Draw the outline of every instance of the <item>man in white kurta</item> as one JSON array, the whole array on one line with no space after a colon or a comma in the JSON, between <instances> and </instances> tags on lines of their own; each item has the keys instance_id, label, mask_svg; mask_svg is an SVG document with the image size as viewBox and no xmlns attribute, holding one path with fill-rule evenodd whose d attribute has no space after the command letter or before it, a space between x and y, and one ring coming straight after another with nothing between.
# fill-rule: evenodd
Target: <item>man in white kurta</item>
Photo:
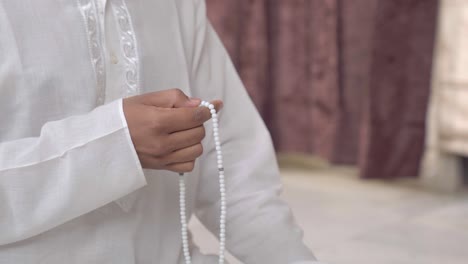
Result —
<instances>
[{"instance_id":1,"label":"man in white kurta","mask_svg":"<svg viewBox=\"0 0 468 264\"><path fill-rule=\"evenodd\" d=\"M0 0L0 264L45 263L49 264L78 263L146 264L153 263L182 263L178 199L178 175L171 170L146 169L135 146L133 131L123 106L128 98L177 87L190 97L223 100L224 106L219 115L227 188L227 249L245 263L273 264L294 263L314 263L314 257L303 244L301 230L295 225L288 207L278 197L281 186L270 137L236 73L221 43L207 20L203 0L75 0L67 1L45 0ZM217 233L219 217L219 199L216 162L213 140L209 136L203 140L204 152L196 161L195 166L186 176L188 214L195 214L212 232ZM193 248L193 263L215 263L217 259L204 256Z\"/></svg>"}]
</instances>

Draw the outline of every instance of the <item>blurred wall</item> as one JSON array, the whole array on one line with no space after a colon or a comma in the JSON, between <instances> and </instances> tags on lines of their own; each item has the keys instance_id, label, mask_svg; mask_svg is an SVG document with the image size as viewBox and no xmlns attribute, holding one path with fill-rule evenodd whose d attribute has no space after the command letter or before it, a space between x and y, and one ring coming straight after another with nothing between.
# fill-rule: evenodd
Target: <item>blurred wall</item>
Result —
<instances>
[{"instance_id":1,"label":"blurred wall","mask_svg":"<svg viewBox=\"0 0 468 264\"><path fill-rule=\"evenodd\" d=\"M362 178L382 177L417 176L424 143L425 119L429 92L433 45L438 1L432 0L235 0L228 1L207 0L209 17L226 45L241 76L271 132L278 151L314 154L336 163L360 165Z\"/></svg>"}]
</instances>

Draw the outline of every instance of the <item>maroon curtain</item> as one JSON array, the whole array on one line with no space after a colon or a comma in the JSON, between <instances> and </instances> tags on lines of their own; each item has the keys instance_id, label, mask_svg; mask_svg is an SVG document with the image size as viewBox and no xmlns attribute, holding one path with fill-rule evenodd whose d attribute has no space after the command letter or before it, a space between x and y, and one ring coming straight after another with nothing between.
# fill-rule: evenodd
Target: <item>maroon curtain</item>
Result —
<instances>
[{"instance_id":1,"label":"maroon curtain","mask_svg":"<svg viewBox=\"0 0 468 264\"><path fill-rule=\"evenodd\" d=\"M426 110L428 99L433 46L438 0L233 0L229 1L207 0L209 17L223 40L249 92L271 131L277 150L281 152L298 152L318 155L335 163L359 164L363 177L384 177L416 176L423 148Z\"/></svg>"}]
</instances>

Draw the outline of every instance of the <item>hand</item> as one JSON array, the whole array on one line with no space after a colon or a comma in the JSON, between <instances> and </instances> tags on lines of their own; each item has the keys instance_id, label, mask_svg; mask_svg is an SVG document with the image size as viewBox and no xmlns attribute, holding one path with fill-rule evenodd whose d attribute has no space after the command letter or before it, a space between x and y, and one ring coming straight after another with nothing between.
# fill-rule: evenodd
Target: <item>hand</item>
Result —
<instances>
[{"instance_id":1,"label":"hand","mask_svg":"<svg viewBox=\"0 0 468 264\"><path fill-rule=\"evenodd\" d=\"M130 132L133 143L143 168L154 169L168 170L180 173L193 171L195 161L203 152L203 148L201 142L205 136L205 131L203 123L210 119L211 115L208 109L204 107L198 107L201 100L187 97L183 92L178 89L174 89L164 91L144 94L124 99L123 104L124 112ZM222 104L221 100L212 101L217 111L221 110Z\"/></svg>"}]
</instances>

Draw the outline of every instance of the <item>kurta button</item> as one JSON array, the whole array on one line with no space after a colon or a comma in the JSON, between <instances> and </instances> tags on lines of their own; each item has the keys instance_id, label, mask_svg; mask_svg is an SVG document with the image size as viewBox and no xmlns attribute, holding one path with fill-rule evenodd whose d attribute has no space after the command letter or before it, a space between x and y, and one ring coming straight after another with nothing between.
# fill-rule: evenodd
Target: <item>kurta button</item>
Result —
<instances>
[{"instance_id":1,"label":"kurta button","mask_svg":"<svg viewBox=\"0 0 468 264\"><path fill-rule=\"evenodd\" d=\"M116 55L114 55L116 54L112 52L110 58L112 64L118 64L119 61Z\"/></svg>"}]
</instances>

